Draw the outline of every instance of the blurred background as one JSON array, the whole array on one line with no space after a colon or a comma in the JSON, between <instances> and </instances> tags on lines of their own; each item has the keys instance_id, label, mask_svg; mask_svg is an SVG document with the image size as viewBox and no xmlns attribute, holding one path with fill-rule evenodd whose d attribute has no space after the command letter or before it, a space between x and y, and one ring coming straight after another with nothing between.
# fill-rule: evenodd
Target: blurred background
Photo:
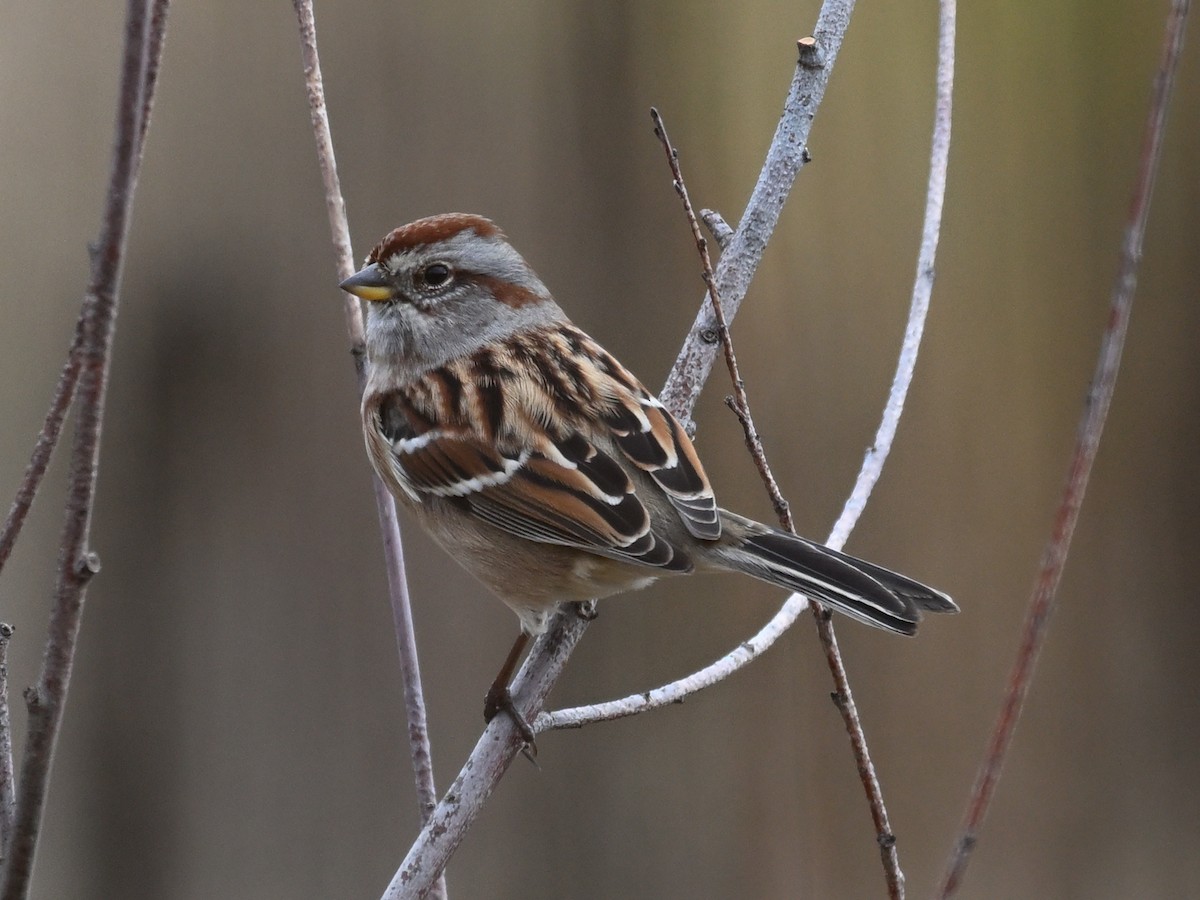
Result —
<instances>
[{"instance_id":1,"label":"blurred background","mask_svg":"<svg viewBox=\"0 0 1200 900\"><path fill-rule=\"evenodd\" d=\"M116 344L93 542L105 565L91 588L34 883L35 898L378 897L418 829L392 626L291 4L179 1L175 6L133 222ZM1019 624L1052 518L1102 328L1167 4L1021 2L962 9L950 181L932 310L910 403L882 483L847 549L947 589L963 608L907 641L845 622L839 630L914 897L938 882L1017 644ZM321 3L317 19L341 173L358 256L393 226L430 213L464 209L496 218L574 318L657 388L702 297L696 256L646 111L659 106L678 145L693 198L736 222L756 177L793 71L796 39L811 32L819 3ZM1200 296L1200 69L1192 40L1173 107L1121 381L1030 701L962 897L1199 896L1197 589L1191 572L1200 488ZM805 618L755 666L677 708L540 739L540 772L518 759L450 864L452 897L871 897L885 894L872 828L811 623ZM872 439L904 328L927 175L936 29L933 5L863 3L857 11L810 140L811 154L734 331L757 422L802 534L825 536ZM31 3L0 2L0 242L0 498L5 509L24 469L72 332L107 182L123 5ZM751 582L695 579L606 602L551 700L557 706L621 696L688 673L746 638L778 607L781 592ZM516 619L411 526L405 531L438 783L448 785L480 732L482 695L515 634ZM0 586L0 619L15 624L10 677L14 695L37 677L52 586L65 472L61 453ZM766 519L771 513L716 374L698 410L700 447L723 505Z\"/></svg>"}]
</instances>

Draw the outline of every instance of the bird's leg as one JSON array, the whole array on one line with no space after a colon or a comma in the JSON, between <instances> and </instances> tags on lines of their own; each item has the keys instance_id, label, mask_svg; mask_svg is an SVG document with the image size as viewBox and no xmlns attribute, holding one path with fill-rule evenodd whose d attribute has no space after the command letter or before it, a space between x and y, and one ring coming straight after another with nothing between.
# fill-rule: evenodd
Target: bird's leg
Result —
<instances>
[{"instance_id":1,"label":"bird's leg","mask_svg":"<svg viewBox=\"0 0 1200 900\"><path fill-rule=\"evenodd\" d=\"M536 754L535 734L526 719L515 706L509 687L510 682L519 661L530 640L530 636L523 631L519 635L485 697L484 719L489 722L501 711L507 713L513 721L531 753Z\"/></svg>"}]
</instances>

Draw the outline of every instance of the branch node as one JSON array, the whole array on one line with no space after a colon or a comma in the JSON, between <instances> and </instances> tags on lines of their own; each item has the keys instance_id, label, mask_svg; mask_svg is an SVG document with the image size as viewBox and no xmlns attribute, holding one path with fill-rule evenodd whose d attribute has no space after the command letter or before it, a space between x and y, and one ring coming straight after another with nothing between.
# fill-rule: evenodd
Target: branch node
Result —
<instances>
[{"instance_id":1,"label":"branch node","mask_svg":"<svg viewBox=\"0 0 1200 900\"><path fill-rule=\"evenodd\" d=\"M713 236L722 252L727 248L735 233L719 212L709 209L701 209L700 218Z\"/></svg>"},{"instance_id":2,"label":"branch node","mask_svg":"<svg viewBox=\"0 0 1200 900\"><path fill-rule=\"evenodd\" d=\"M812 69L821 69L825 67L827 60L824 50L814 37L808 36L798 40L797 44L799 53L798 62L802 67Z\"/></svg>"},{"instance_id":3,"label":"branch node","mask_svg":"<svg viewBox=\"0 0 1200 900\"><path fill-rule=\"evenodd\" d=\"M37 714L44 708L45 700L43 693L37 686L29 686L23 690L23 696L29 716L33 716Z\"/></svg>"},{"instance_id":4,"label":"branch node","mask_svg":"<svg viewBox=\"0 0 1200 900\"><path fill-rule=\"evenodd\" d=\"M0 623L0 642L6 641L12 637L15 632L15 628L13 625L6 623Z\"/></svg>"},{"instance_id":5,"label":"branch node","mask_svg":"<svg viewBox=\"0 0 1200 900\"><path fill-rule=\"evenodd\" d=\"M877 837L877 841L880 847L885 850L890 850L896 845L896 836L891 833L885 832L879 834Z\"/></svg>"},{"instance_id":6,"label":"branch node","mask_svg":"<svg viewBox=\"0 0 1200 900\"><path fill-rule=\"evenodd\" d=\"M718 344L720 341L720 335L718 330L714 328L708 328L702 330L700 334L701 339L704 343L711 344Z\"/></svg>"},{"instance_id":7,"label":"branch node","mask_svg":"<svg viewBox=\"0 0 1200 900\"><path fill-rule=\"evenodd\" d=\"M75 571L78 576L82 578L89 578L99 573L101 569L101 562L99 554L93 551L88 551L79 558L75 566Z\"/></svg>"}]
</instances>

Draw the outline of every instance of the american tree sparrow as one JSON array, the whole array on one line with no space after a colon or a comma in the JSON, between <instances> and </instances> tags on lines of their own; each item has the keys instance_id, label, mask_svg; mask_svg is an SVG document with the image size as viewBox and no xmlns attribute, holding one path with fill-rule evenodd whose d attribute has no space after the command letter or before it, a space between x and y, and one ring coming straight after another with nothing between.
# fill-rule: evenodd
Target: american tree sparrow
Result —
<instances>
[{"instance_id":1,"label":"american tree sparrow","mask_svg":"<svg viewBox=\"0 0 1200 900\"><path fill-rule=\"evenodd\" d=\"M530 635L541 634L561 602L588 601L647 586L661 576L733 570L808 596L854 619L901 634L914 634L922 611L955 612L949 596L896 573L719 508L692 442L676 419L625 367L568 319L536 274L491 221L471 214L444 214L416 221L392 231L372 250L365 267L340 287L369 302L366 335L366 386L361 409L367 451L373 466L395 497L454 558L499 596L520 618L521 635L488 696L487 718L502 708L514 713L506 685Z\"/></svg>"}]
</instances>

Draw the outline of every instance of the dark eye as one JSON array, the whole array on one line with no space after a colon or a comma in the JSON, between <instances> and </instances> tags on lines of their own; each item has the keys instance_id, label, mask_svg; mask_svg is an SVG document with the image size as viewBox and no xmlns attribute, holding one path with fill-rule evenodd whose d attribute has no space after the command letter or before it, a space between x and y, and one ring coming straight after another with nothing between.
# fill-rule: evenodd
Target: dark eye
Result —
<instances>
[{"instance_id":1,"label":"dark eye","mask_svg":"<svg viewBox=\"0 0 1200 900\"><path fill-rule=\"evenodd\" d=\"M452 272L449 266L443 263L437 262L427 265L419 274L419 282L428 287L436 288L444 285L451 280Z\"/></svg>"}]
</instances>

